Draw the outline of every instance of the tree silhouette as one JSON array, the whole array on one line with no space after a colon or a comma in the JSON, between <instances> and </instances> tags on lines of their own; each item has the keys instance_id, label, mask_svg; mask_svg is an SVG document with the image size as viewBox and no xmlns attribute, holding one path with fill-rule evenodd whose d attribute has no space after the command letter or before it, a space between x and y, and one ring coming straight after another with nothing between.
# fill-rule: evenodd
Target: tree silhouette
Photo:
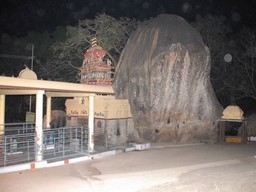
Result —
<instances>
[{"instance_id":1,"label":"tree silhouette","mask_svg":"<svg viewBox=\"0 0 256 192\"><path fill-rule=\"evenodd\" d=\"M230 96L227 96L228 88L224 81L227 77L229 72L228 70L229 66L229 62L225 62L224 58L227 53L228 47L228 42L229 38L228 37L232 31L226 22L225 17L221 16L216 16L208 15L204 17L199 17L196 22L191 24L201 33L203 40L210 50L211 58L211 81L216 94L219 100L223 104L230 102Z\"/></svg>"},{"instance_id":2,"label":"tree silhouette","mask_svg":"<svg viewBox=\"0 0 256 192\"><path fill-rule=\"evenodd\" d=\"M64 41L53 44L50 48L52 57L48 59L47 63L42 69L42 76L44 73L45 78L49 78L53 80L58 80L62 81L75 82L78 80L76 77L82 64L83 56L84 52L90 47L91 38L96 37L99 45L104 48L107 52L109 57L112 59L112 63L116 63L120 54L126 43L130 35L137 25L137 21L128 18L124 18L116 19L112 17L105 14L100 14L95 17L95 19L87 19L79 21L79 25L75 27L69 26L66 29L67 39Z\"/></svg>"},{"instance_id":3,"label":"tree silhouette","mask_svg":"<svg viewBox=\"0 0 256 192\"><path fill-rule=\"evenodd\" d=\"M229 78L225 79L225 84L232 92L236 101L242 98L251 98L256 100L256 32L254 29L246 28L245 27L237 34L237 47L233 53L233 59L232 66L229 67Z\"/></svg>"}]
</instances>

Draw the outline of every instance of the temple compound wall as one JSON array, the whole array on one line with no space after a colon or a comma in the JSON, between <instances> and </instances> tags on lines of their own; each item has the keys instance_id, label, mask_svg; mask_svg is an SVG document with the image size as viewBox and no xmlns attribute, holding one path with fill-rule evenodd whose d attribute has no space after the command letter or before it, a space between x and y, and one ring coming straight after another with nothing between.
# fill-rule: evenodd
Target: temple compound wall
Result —
<instances>
[{"instance_id":1,"label":"temple compound wall","mask_svg":"<svg viewBox=\"0 0 256 192\"><path fill-rule=\"evenodd\" d=\"M115 99L114 96L109 96L95 95L94 106L94 141L96 144L109 145L107 146L125 145L125 144L133 141L134 137L132 116L130 110L130 106L127 99ZM89 106L89 102L88 97L78 97L73 99L67 99L65 105L66 103L67 126L88 126L88 119L89 111L88 113Z\"/></svg>"}]
</instances>

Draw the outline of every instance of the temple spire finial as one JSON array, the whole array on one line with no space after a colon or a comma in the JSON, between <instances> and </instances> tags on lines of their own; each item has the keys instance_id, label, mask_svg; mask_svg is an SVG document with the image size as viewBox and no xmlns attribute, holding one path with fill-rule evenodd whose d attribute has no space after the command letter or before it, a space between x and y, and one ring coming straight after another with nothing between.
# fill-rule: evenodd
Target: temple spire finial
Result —
<instances>
[{"instance_id":1,"label":"temple spire finial","mask_svg":"<svg viewBox=\"0 0 256 192\"><path fill-rule=\"evenodd\" d=\"M82 67L80 69L80 78L81 76L80 82L84 84L97 85L111 85L113 80L113 70L111 61L108 57L107 52L101 47L97 44L97 38L95 37L91 39L91 46L84 54L84 58Z\"/></svg>"},{"instance_id":2,"label":"temple spire finial","mask_svg":"<svg viewBox=\"0 0 256 192\"><path fill-rule=\"evenodd\" d=\"M97 38L95 37L91 39L91 47L93 47L97 45L98 45Z\"/></svg>"}]
</instances>

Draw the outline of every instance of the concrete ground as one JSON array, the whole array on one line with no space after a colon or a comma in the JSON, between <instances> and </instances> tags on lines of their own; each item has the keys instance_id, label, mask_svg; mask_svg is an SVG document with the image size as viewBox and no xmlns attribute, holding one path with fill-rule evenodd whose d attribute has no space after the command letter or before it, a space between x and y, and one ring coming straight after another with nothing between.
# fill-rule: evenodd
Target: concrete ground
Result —
<instances>
[{"instance_id":1,"label":"concrete ground","mask_svg":"<svg viewBox=\"0 0 256 192\"><path fill-rule=\"evenodd\" d=\"M113 192L117 191L128 192L167 192L165 191L175 192L256 192L256 144L229 144L225 143L223 144L181 145L173 145L163 144L153 145L152 148L144 151L135 151L117 154L117 155L62 166L25 171L0 174L0 191L7 192L21 191L24 192L55 192L59 191L64 192L85 192L89 191L96 192Z\"/></svg>"}]
</instances>

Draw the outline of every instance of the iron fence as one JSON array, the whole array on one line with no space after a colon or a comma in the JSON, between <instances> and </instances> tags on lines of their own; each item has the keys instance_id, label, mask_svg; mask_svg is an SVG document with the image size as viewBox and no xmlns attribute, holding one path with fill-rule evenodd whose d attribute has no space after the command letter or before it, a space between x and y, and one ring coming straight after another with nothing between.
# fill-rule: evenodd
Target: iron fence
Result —
<instances>
[{"instance_id":1,"label":"iron fence","mask_svg":"<svg viewBox=\"0 0 256 192\"><path fill-rule=\"evenodd\" d=\"M35 128L34 124L27 123L23 123L19 124L15 123L16 124L5 124L5 133L2 135L0 135L0 167L18 164L35 161ZM47 129L43 129L43 156L44 160L50 160L56 158L62 158L66 157L70 155L88 155L88 128L84 127L61 127L63 128Z\"/></svg>"},{"instance_id":2,"label":"iron fence","mask_svg":"<svg viewBox=\"0 0 256 192\"><path fill-rule=\"evenodd\" d=\"M94 149L97 153L98 152L107 150L108 146L107 141L107 133L105 128L101 128L95 127L93 135Z\"/></svg>"},{"instance_id":3,"label":"iron fence","mask_svg":"<svg viewBox=\"0 0 256 192\"><path fill-rule=\"evenodd\" d=\"M43 132L43 153L44 159L50 159L58 157L65 157L71 155L87 155L88 153L88 128L84 127L64 127L60 128L50 129L45 129Z\"/></svg>"},{"instance_id":4,"label":"iron fence","mask_svg":"<svg viewBox=\"0 0 256 192\"><path fill-rule=\"evenodd\" d=\"M5 134L3 135L10 135L21 134L34 133L35 129L35 123L31 122L28 122L24 123L7 123L3 125L0 125L0 126L4 126Z\"/></svg>"},{"instance_id":5,"label":"iron fence","mask_svg":"<svg viewBox=\"0 0 256 192\"><path fill-rule=\"evenodd\" d=\"M123 131L121 134L119 128L114 127L97 127L97 125L94 129L93 137L94 147L95 152L107 151L110 150L114 149L125 148L127 145L127 134L126 130L121 130Z\"/></svg>"},{"instance_id":6,"label":"iron fence","mask_svg":"<svg viewBox=\"0 0 256 192\"><path fill-rule=\"evenodd\" d=\"M21 163L30 162L35 160L34 147L34 132L35 128L34 123L7 123L5 124L0 126L4 126L4 134L0 136L0 166L5 166L17 164Z\"/></svg>"},{"instance_id":7,"label":"iron fence","mask_svg":"<svg viewBox=\"0 0 256 192\"><path fill-rule=\"evenodd\" d=\"M34 133L25 133L27 134L23 134L7 135L2 137L0 142L0 152L1 156L0 161L0 166L5 166L23 163L27 162L31 162L35 160L34 145Z\"/></svg>"},{"instance_id":8,"label":"iron fence","mask_svg":"<svg viewBox=\"0 0 256 192\"><path fill-rule=\"evenodd\" d=\"M88 144L89 131L87 127L83 126L75 126L71 127L66 127L47 129L43 129L43 159L49 161L54 161L58 159L65 159L69 156L75 157L89 155ZM11 124L5 124L0 126L4 126L5 130L4 134L0 136L0 167L11 165L18 164L35 161L35 124L31 123L13 123ZM93 153L96 153L126 146L124 142L127 134L125 130L120 131L119 128L111 124L107 126L95 126L93 136L93 140L94 148Z\"/></svg>"}]
</instances>

